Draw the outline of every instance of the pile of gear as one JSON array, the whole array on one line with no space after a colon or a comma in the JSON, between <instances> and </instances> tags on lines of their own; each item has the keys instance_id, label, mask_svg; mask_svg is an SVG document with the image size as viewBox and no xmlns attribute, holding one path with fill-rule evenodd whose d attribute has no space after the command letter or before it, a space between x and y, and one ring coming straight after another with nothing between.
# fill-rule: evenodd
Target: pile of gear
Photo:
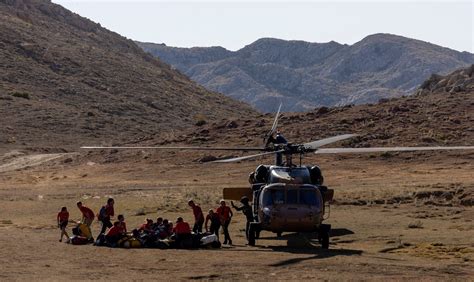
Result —
<instances>
[{"instance_id":1,"label":"pile of gear","mask_svg":"<svg viewBox=\"0 0 474 282\"><path fill-rule=\"evenodd\" d=\"M57 222L61 232L60 243L65 235L67 242L76 245L94 244L96 246L131 248L158 248L162 249L173 248L220 248L219 231L221 226L225 237L223 244L233 245L227 228L234 213L224 200L220 200L220 206L215 210L211 208L205 218L201 208L189 199L188 204L192 209L194 217L194 224L193 228L179 216L174 224L158 216L156 222L147 218L141 226L129 232L126 226L124 215L119 214L116 221L112 223L111 219L114 215L114 199L109 198L106 205L102 206L97 216L90 208L84 206L81 201L76 204L82 215L81 222L73 222L77 225L72 229L73 234L70 238L66 230L69 221L69 213L66 207L62 207L57 216ZM248 225L252 220L252 209L246 196L241 199L242 206L237 208L231 200L232 207L244 213L247 217L246 236L248 233ZM96 217L101 224L101 230L98 237L94 240L91 230L91 225ZM204 224L207 232L202 232Z\"/></svg>"},{"instance_id":2,"label":"pile of gear","mask_svg":"<svg viewBox=\"0 0 474 282\"><path fill-rule=\"evenodd\" d=\"M157 248L162 249L177 248L181 249L204 248L220 248L221 244L218 239L217 235L209 233L196 233L192 232L187 234L178 234L174 232L170 233L163 228L166 223L160 228L155 228L145 229L141 228L135 229L131 232L122 233L115 236L109 233L105 234L100 234L95 241L88 239L90 236L89 228L84 223L79 223L72 230L73 234L69 242L74 245L83 245L92 243L96 246L102 246L124 248ZM187 224L180 219L182 223ZM113 226L110 230L113 232ZM149 225L150 219L147 220Z\"/></svg>"}]
</instances>

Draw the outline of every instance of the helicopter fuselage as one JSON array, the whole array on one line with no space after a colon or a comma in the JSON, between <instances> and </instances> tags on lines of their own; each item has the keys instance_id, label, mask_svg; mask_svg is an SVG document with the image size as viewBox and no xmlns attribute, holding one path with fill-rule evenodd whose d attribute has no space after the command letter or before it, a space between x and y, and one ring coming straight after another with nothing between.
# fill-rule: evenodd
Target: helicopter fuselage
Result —
<instances>
[{"instance_id":1,"label":"helicopter fuselage","mask_svg":"<svg viewBox=\"0 0 474 282\"><path fill-rule=\"evenodd\" d=\"M280 166L266 166L260 165L250 177L254 210L254 222L252 223L253 231L257 234L262 230L268 231L280 234L283 232L323 232L328 232L329 225L322 224L324 219L325 207L332 198L332 190L322 185L322 176L319 167L294 166L290 167Z\"/></svg>"},{"instance_id":2,"label":"helicopter fuselage","mask_svg":"<svg viewBox=\"0 0 474 282\"><path fill-rule=\"evenodd\" d=\"M258 197L254 202L256 206L256 221L260 223L261 230L268 230L276 233L287 232L312 232L317 231L323 219L323 203L320 191L315 185L307 184L296 184L274 183L266 185L260 189Z\"/></svg>"}]
</instances>

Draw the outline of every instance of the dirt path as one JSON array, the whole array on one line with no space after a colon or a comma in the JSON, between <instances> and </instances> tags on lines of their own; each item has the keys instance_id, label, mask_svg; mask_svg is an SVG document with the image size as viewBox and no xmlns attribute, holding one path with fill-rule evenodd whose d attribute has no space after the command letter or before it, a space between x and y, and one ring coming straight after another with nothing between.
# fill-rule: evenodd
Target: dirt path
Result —
<instances>
[{"instance_id":1,"label":"dirt path","mask_svg":"<svg viewBox=\"0 0 474 282\"><path fill-rule=\"evenodd\" d=\"M2 158L0 158L0 173L5 172L11 171L37 166L56 159L63 157L72 156L77 153L67 153L45 154L40 154L26 155L19 151L11 151L11 152L4 154Z\"/></svg>"}]
</instances>

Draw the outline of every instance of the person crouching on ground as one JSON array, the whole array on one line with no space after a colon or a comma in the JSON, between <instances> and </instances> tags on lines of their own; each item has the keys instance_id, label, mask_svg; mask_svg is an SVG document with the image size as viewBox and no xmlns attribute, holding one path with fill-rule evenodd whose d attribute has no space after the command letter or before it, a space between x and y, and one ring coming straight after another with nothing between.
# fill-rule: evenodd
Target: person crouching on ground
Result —
<instances>
[{"instance_id":1,"label":"person crouching on ground","mask_svg":"<svg viewBox=\"0 0 474 282\"><path fill-rule=\"evenodd\" d=\"M113 223L113 225L107 232L105 236L105 240L107 245L111 247L116 247L119 240L125 236L125 233L123 229L122 230L121 222L117 221Z\"/></svg>"},{"instance_id":2,"label":"person crouching on ground","mask_svg":"<svg viewBox=\"0 0 474 282\"><path fill-rule=\"evenodd\" d=\"M160 232L159 237L162 239L167 238L172 235L173 231L173 224L168 221L168 219L164 219L162 223L159 228L160 230Z\"/></svg>"},{"instance_id":3,"label":"person crouching on ground","mask_svg":"<svg viewBox=\"0 0 474 282\"><path fill-rule=\"evenodd\" d=\"M176 223L175 227L173 228L173 232L175 237L175 241L177 246L181 246L181 242L191 237L191 229L188 223L184 221L182 217L178 217Z\"/></svg>"},{"instance_id":4,"label":"person crouching on ground","mask_svg":"<svg viewBox=\"0 0 474 282\"><path fill-rule=\"evenodd\" d=\"M114 215L114 199L110 198L109 198L106 205L102 206L100 210L98 215L98 219L101 223L102 225L101 230L99 235L104 234L107 229L112 227L111 219Z\"/></svg>"},{"instance_id":5,"label":"person crouching on ground","mask_svg":"<svg viewBox=\"0 0 474 282\"><path fill-rule=\"evenodd\" d=\"M240 201L242 204L242 206L240 207L235 206L233 202L231 200L231 203L232 207L238 211L242 211L242 212L246 217L246 227L245 232L247 240L248 238L250 223L253 222L253 214L252 207L250 206L248 197L244 196L243 196Z\"/></svg>"},{"instance_id":6,"label":"person crouching on ground","mask_svg":"<svg viewBox=\"0 0 474 282\"><path fill-rule=\"evenodd\" d=\"M122 233L127 233L127 229L124 217L124 215L120 214L117 218L119 223L119 227L122 229Z\"/></svg>"},{"instance_id":7,"label":"person crouching on ground","mask_svg":"<svg viewBox=\"0 0 474 282\"><path fill-rule=\"evenodd\" d=\"M193 232L196 233L202 233L202 229L204 222L204 216L202 210L199 206L195 204L193 200L189 200L188 203L188 205L192 208L194 216L195 222L193 228Z\"/></svg>"},{"instance_id":8,"label":"person crouching on ground","mask_svg":"<svg viewBox=\"0 0 474 282\"><path fill-rule=\"evenodd\" d=\"M68 212L66 207L62 207L60 211L57 215L57 221L58 227L61 231L59 242L62 242L62 239L64 235L66 236L67 240L68 243L69 241L69 236L66 230L67 225L69 220L69 212Z\"/></svg>"},{"instance_id":9,"label":"person crouching on ground","mask_svg":"<svg viewBox=\"0 0 474 282\"><path fill-rule=\"evenodd\" d=\"M209 233L215 234L219 239L219 229L221 224L220 223L220 219L218 214L213 211L215 210L211 209L208 211L208 215L206 216L205 225L206 232L211 232ZM210 225L208 228L208 224L210 221Z\"/></svg>"},{"instance_id":10,"label":"person crouching on ground","mask_svg":"<svg viewBox=\"0 0 474 282\"><path fill-rule=\"evenodd\" d=\"M78 209L80 210L82 214L81 223L86 225L89 230L89 235L87 239L92 239L92 235L91 226L93 221L95 217L94 212L89 208L83 205L83 203L79 201L77 204Z\"/></svg>"},{"instance_id":11,"label":"person crouching on ground","mask_svg":"<svg viewBox=\"0 0 474 282\"><path fill-rule=\"evenodd\" d=\"M137 229L143 233L150 234L148 233L153 233L153 228L154 224L152 219L147 218L143 224L141 224L139 228Z\"/></svg>"},{"instance_id":12,"label":"person crouching on ground","mask_svg":"<svg viewBox=\"0 0 474 282\"><path fill-rule=\"evenodd\" d=\"M222 228L223 228L225 238L224 239L224 243L222 244L227 244L232 245L232 242L228 229L233 213L230 207L226 206L226 202L222 199L220 202L220 206L216 211L219 216Z\"/></svg>"}]
</instances>

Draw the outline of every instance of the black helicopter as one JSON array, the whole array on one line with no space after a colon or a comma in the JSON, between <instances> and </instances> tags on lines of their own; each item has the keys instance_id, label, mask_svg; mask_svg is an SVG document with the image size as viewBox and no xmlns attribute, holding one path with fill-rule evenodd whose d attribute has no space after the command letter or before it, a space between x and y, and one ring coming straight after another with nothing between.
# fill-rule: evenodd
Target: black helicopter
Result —
<instances>
[{"instance_id":1,"label":"black helicopter","mask_svg":"<svg viewBox=\"0 0 474 282\"><path fill-rule=\"evenodd\" d=\"M225 199L240 200L242 196L246 196L253 201L254 221L250 225L248 237L248 244L253 246L261 231L265 230L273 232L280 236L282 232L316 232L323 249L327 249L329 245L329 236L331 225L323 223L326 211L334 195L334 190L324 186L324 179L321 170L318 166L302 166L302 156L308 153L325 154L362 153L400 151L456 150L473 150L474 146L432 147L380 147L358 148L321 148L327 145L358 136L354 134L345 134L301 144L290 144L277 129L282 104L280 104L271 129L264 137L264 147L200 147L178 146L174 147L158 146L137 147L125 146L92 146L80 147L84 149L148 149L171 150L198 150L221 151L257 151L261 153L250 155L213 161L213 163L222 163L237 162L269 155L275 155L275 165L260 165L249 175L250 188L225 188L223 192ZM299 155L299 165L293 164L293 155Z\"/></svg>"}]
</instances>

